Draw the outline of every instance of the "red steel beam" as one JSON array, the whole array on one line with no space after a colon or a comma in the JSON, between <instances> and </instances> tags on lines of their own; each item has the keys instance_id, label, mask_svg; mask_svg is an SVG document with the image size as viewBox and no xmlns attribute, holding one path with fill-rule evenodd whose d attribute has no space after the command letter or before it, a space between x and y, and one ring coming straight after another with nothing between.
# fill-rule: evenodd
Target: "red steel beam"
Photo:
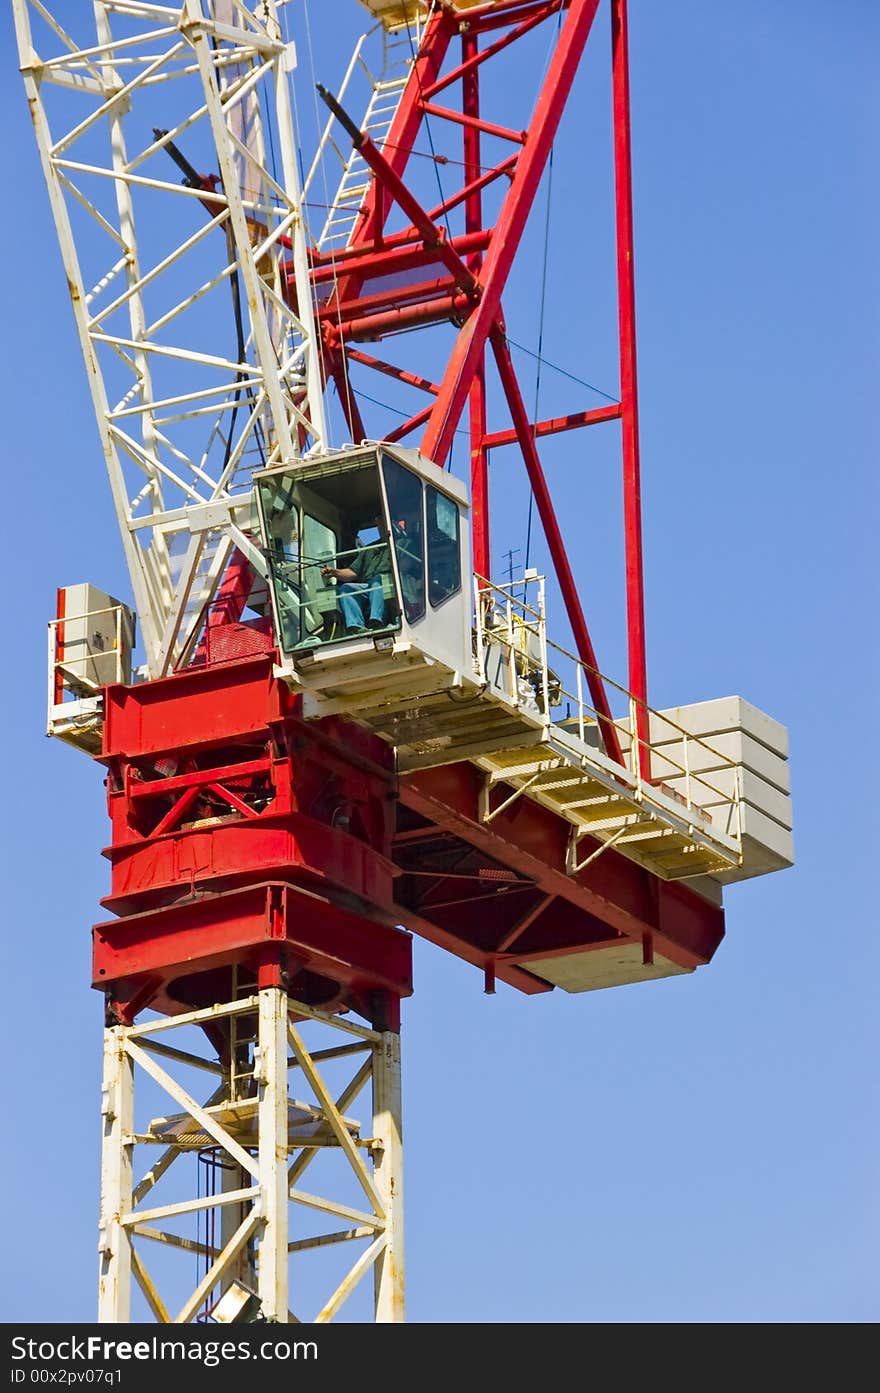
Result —
<instances>
[{"instance_id":1,"label":"red steel beam","mask_svg":"<svg viewBox=\"0 0 880 1393\"><path fill-rule=\"evenodd\" d=\"M439 393L439 387L429 380L355 349L346 346L345 351L346 357L383 374L435 396Z\"/></svg>"},{"instance_id":2,"label":"red steel beam","mask_svg":"<svg viewBox=\"0 0 880 1393\"><path fill-rule=\"evenodd\" d=\"M523 20L532 14L547 11L547 0L488 0L488 2L468 10L466 16L462 15L470 27L478 28L480 32L488 32ZM562 0L561 8L568 8L572 0Z\"/></svg>"},{"instance_id":3,"label":"red steel beam","mask_svg":"<svg viewBox=\"0 0 880 1393\"><path fill-rule=\"evenodd\" d=\"M478 130L483 133L519 144L525 143L528 134L524 131L518 131L489 122L468 114L427 102L423 102L422 109L425 114Z\"/></svg>"},{"instance_id":4,"label":"red steel beam","mask_svg":"<svg viewBox=\"0 0 880 1393\"><path fill-rule=\"evenodd\" d=\"M646 655L636 352L632 175L627 12L626 0L612 0L612 72L620 366L622 418L623 496L629 677L629 688L636 699L636 725L638 738L634 748L643 777L650 778L650 758Z\"/></svg>"},{"instance_id":5,"label":"red steel beam","mask_svg":"<svg viewBox=\"0 0 880 1393\"><path fill-rule=\"evenodd\" d=\"M550 894L545 894L535 906L523 915L511 929L506 932L496 945L495 952L500 954L509 950L513 943L525 933L554 901L555 897Z\"/></svg>"},{"instance_id":6,"label":"red steel beam","mask_svg":"<svg viewBox=\"0 0 880 1393\"><path fill-rule=\"evenodd\" d=\"M487 418L485 352L477 364L469 394L471 521L473 549L473 567L478 576L491 579L491 568L488 460L484 442ZM481 165L481 132L479 126L464 126L463 137L465 172L465 223L467 232L472 233L483 225L482 189L486 184L478 178ZM480 110L479 70L475 61L479 55L479 43L476 34L470 28L462 36L462 107L467 115L478 118ZM480 272L483 257L477 252L468 258L468 269L477 277ZM511 167L518 156L513 156Z\"/></svg>"},{"instance_id":7,"label":"red steel beam","mask_svg":"<svg viewBox=\"0 0 880 1393\"><path fill-rule=\"evenodd\" d=\"M436 250L424 246L422 235L416 227L410 227L398 246L384 243L382 249L359 249L347 259L354 269L364 272L364 279L372 281L383 275L395 275L408 270L435 265L438 259ZM464 257L476 250L483 250L489 245L490 233L477 227L471 235L448 239L448 244L459 257ZM311 272L312 283L316 286L334 283L339 275L339 262L324 261L313 264ZM288 285L293 286L293 263L285 263ZM437 221L433 212L428 217L433 225Z\"/></svg>"},{"instance_id":8,"label":"red steel beam","mask_svg":"<svg viewBox=\"0 0 880 1393\"><path fill-rule=\"evenodd\" d=\"M540 891L576 905L608 928L609 939L617 933L634 942L653 933L656 949L684 968L693 968L709 962L724 937L724 911L682 883L663 881L609 848L587 868L574 876L565 873L568 823L548 809L523 797L487 825L480 820L481 772L471 764L456 764L401 775L398 796L403 806L485 853L495 862L528 877ZM409 926L421 934L424 928L408 918ZM545 956L554 956L553 944L548 945Z\"/></svg>"},{"instance_id":9,"label":"red steel beam","mask_svg":"<svg viewBox=\"0 0 880 1393\"><path fill-rule=\"evenodd\" d=\"M442 387L422 442L422 453L442 466L446 461L470 387L488 337L498 317L503 289L514 260L598 6L598 0L572 0L546 75L524 147L502 207L479 280L481 295L478 307L461 330L447 368Z\"/></svg>"},{"instance_id":10,"label":"red steel beam","mask_svg":"<svg viewBox=\"0 0 880 1393\"><path fill-rule=\"evenodd\" d=\"M585 667L587 680L594 707L597 712L607 753L621 765L625 762L622 753L574 578L534 440L530 430L527 411L521 395L515 371L503 333L497 327L492 331L491 340L500 378L517 434L540 518L556 571L578 654Z\"/></svg>"},{"instance_id":11,"label":"red steel beam","mask_svg":"<svg viewBox=\"0 0 880 1393\"><path fill-rule=\"evenodd\" d=\"M505 174L511 175L520 156L518 151L495 167L474 178L455 194L429 211L429 217L435 222L462 203L468 201L472 194L480 191ZM463 252L462 239L453 239L452 245L461 253ZM475 133L472 128L465 128L465 145L469 136ZM489 246L490 234L484 232L485 246ZM466 157L465 164L468 169L476 167ZM477 227L482 228L481 218ZM476 229L472 235L477 236ZM479 162L476 166L479 170Z\"/></svg>"},{"instance_id":12,"label":"red steel beam","mask_svg":"<svg viewBox=\"0 0 880 1393\"><path fill-rule=\"evenodd\" d=\"M390 444L402 439L427 421L430 414L431 408L427 407L406 420L399 426L395 428L384 437Z\"/></svg>"},{"instance_id":13,"label":"red steel beam","mask_svg":"<svg viewBox=\"0 0 880 1393\"><path fill-rule=\"evenodd\" d=\"M408 929L476 967L485 969L489 955L482 949L414 911L406 910L406 920ZM553 985L513 963L507 963L502 960L495 965L495 973L498 978L527 995L540 994L553 990Z\"/></svg>"},{"instance_id":14,"label":"red steel beam","mask_svg":"<svg viewBox=\"0 0 880 1393\"><path fill-rule=\"evenodd\" d=\"M487 581L491 580L491 554L490 547L488 458L485 446L486 400L485 364L480 363L475 373L469 396L471 519L473 547L473 568L477 576Z\"/></svg>"},{"instance_id":15,"label":"red steel beam","mask_svg":"<svg viewBox=\"0 0 880 1393\"><path fill-rule=\"evenodd\" d=\"M193 787L199 787L216 782L218 778L218 769L213 768L170 777L155 777L131 781L127 789L127 796L134 804L139 800L168 796L168 794ZM226 778L242 779L252 774L268 772L271 768L271 760L267 756L249 761L244 761L221 769L220 773ZM156 836L155 829L151 835Z\"/></svg>"},{"instance_id":16,"label":"red steel beam","mask_svg":"<svg viewBox=\"0 0 880 1393\"><path fill-rule=\"evenodd\" d=\"M529 432L533 439L608 421L621 419L621 405L616 403L609 406L549 419L529 424ZM483 442L486 448L497 448L518 443L519 437L515 429L490 433L486 435Z\"/></svg>"},{"instance_id":17,"label":"red steel beam","mask_svg":"<svg viewBox=\"0 0 880 1393\"><path fill-rule=\"evenodd\" d=\"M335 352L330 354L330 373L336 386L341 407L347 423L352 441L358 443L367 438L366 430L356 398L350 382L346 366L341 353Z\"/></svg>"},{"instance_id":18,"label":"red steel beam","mask_svg":"<svg viewBox=\"0 0 880 1393\"><path fill-rule=\"evenodd\" d=\"M477 67L507 47L560 9L563 0L550 0L539 7L536 13L530 15L515 28L498 40L479 52L476 42L477 34L472 24L462 38L474 44L473 48L458 66L437 81L422 90L422 101L429 101L440 92L458 80L473 76Z\"/></svg>"},{"instance_id":19,"label":"red steel beam","mask_svg":"<svg viewBox=\"0 0 880 1393\"><path fill-rule=\"evenodd\" d=\"M375 341L387 334L398 332L406 328L442 322L451 319L463 319L473 304L465 294L442 296L434 300L403 306L398 310L389 310L371 315L364 315L343 321L338 330L340 337L346 341ZM328 325L332 324L328 317Z\"/></svg>"},{"instance_id":20,"label":"red steel beam","mask_svg":"<svg viewBox=\"0 0 880 1393\"><path fill-rule=\"evenodd\" d=\"M427 305L439 296L448 295L456 290L455 281L449 276L439 276L432 279L403 287L386 286L383 290L340 304L327 304L319 310L319 320L333 338L334 325L356 315L362 316L387 309L392 309L404 304Z\"/></svg>"}]
</instances>

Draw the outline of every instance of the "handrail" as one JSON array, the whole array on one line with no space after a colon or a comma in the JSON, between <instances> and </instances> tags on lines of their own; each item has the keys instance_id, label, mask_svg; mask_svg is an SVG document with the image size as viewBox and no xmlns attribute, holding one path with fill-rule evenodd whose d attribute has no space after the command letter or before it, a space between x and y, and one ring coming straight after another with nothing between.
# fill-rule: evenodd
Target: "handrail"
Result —
<instances>
[{"instance_id":1,"label":"handrail","mask_svg":"<svg viewBox=\"0 0 880 1393\"><path fill-rule=\"evenodd\" d=\"M305 199L312 181L321 163L326 145L331 142L331 134L336 117L331 113L319 142L314 159L302 186L302 197ZM346 72L337 94L337 100L342 101L358 61L364 43L368 36L374 32L377 26L374 25L358 39ZM345 166L347 159L340 155L341 163Z\"/></svg>"},{"instance_id":2,"label":"handrail","mask_svg":"<svg viewBox=\"0 0 880 1393\"><path fill-rule=\"evenodd\" d=\"M87 611L80 614L67 614L50 620L47 627L48 647L48 682L47 705L49 716L48 734L53 732L53 721L64 704L63 697L66 691L79 700L83 691L77 692L77 686L88 691L89 696L97 696L103 683L97 684L87 675L88 664L114 658L114 673L111 681L117 683L125 681L124 650L124 618L127 607L118 604ZM87 643L87 636L81 632L70 638L66 631L69 627L99 618L104 615L114 616L114 646L96 653L89 651L79 654L67 654L66 649Z\"/></svg>"},{"instance_id":3,"label":"handrail","mask_svg":"<svg viewBox=\"0 0 880 1393\"><path fill-rule=\"evenodd\" d=\"M701 737L689 731L667 715L647 705L622 686L547 637L543 576L497 585L480 576L474 576L476 656L480 671L484 673L487 648L494 643L506 650L507 696L516 706L524 702L518 685L523 678L529 681L545 726L566 733L565 725L552 719L551 708L565 702L576 711L576 731L581 744L586 744L587 726L601 732L606 720L584 695L584 673L598 676L606 687L627 700L627 717L611 718L628 758L627 772L637 798L656 802L657 791L682 801L685 808L703 821L728 811L726 834L741 843L741 782L738 764ZM693 768L698 751L708 755L721 773L730 775L732 792ZM651 754L654 768L664 769L664 776L642 777L640 751L644 748ZM646 711L648 730L658 731L653 739L643 740L638 733L638 709ZM537 584L537 604L530 605L514 591ZM555 668L574 666L573 691L563 680ZM669 749L681 742L680 759ZM711 811L701 805L711 802Z\"/></svg>"}]
</instances>

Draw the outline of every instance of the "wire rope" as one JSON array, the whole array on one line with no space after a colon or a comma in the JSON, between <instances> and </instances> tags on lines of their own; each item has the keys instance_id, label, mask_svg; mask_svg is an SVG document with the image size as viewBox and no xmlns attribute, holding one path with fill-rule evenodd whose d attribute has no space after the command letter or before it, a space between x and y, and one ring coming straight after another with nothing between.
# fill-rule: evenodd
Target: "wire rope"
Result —
<instances>
[{"instance_id":1,"label":"wire rope","mask_svg":"<svg viewBox=\"0 0 880 1393\"><path fill-rule=\"evenodd\" d=\"M545 358L540 358L543 365L559 373L568 379L586 388L616 405L619 405L619 397L608 393L589 382ZM539 355L529 348L513 339L509 335L505 335L505 340L509 346L528 355L533 358L537 359Z\"/></svg>"},{"instance_id":2,"label":"wire rope","mask_svg":"<svg viewBox=\"0 0 880 1393\"><path fill-rule=\"evenodd\" d=\"M310 13L309 0L303 0L303 9L306 37L306 42L312 90L316 132L320 133L322 127L317 95L316 72ZM345 405L343 412L350 431L352 428L352 422L354 402L346 355L343 351L340 355L341 365L341 373L345 390ZM336 308L337 326L341 335L342 321L340 301L338 292L339 284L337 265L335 257L331 261L332 273L333 297ZM321 178L325 198L328 208L332 208L330 191L327 180L326 164L323 157L320 162ZM315 304L316 324L317 322L317 304ZM312 243L317 247L313 237Z\"/></svg>"},{"instance_id":3,"label":"wire rope","mask_svg":"<svg viewBox=\"0 0 880 1393\"><path fill-rule=\"evenodd\" d=\"M541 282L538 336L538 349L536 357L536 373L533 422L533 441L537 441L537 425L539 418L539 407L541 382L542 356L548 275L551 203L552 195L554 152L555 147L551 146L548 165L548 182L545 215L543 260ZM534 493L530 488L529 495L525 547L524 569L529 569L534 502Z\"/></svg>"},{"instance_id":4,"label":"wire rope","mask_svg":"<svg viewBox=\"0 0 880 1393\"><path fill-rule=\"evenodd\" d=\"M372 404L399 416L405 420L410 418L411 413L376 398L361 389L352 389L356 398L368 401ZM462 428L456 428L454 435L470 437L469 430Z\"/></svg>"},{"instance_id":5,"label":"wire rope","mask_svg":"<svg viewBox=\"0 0 880 1393\"><path fill-rule=\"evenodd\" d=\"M432 158L434 162L438 189L440 195L441 203L445 202L446 196L443 188L438 159L434 143L430 122L427 114L423 113L424 123ZM421 78L417 65L417 56L409 20L407 20L406 25L413 65L412 71L415 75L418 87L420 103L424 105L424 99ZM448 237L452 236L447 212L443 213Z\"/></svg>"},{"instance_id":6,"label":"wire rope","mask_svg":"<svg viewBox=\"0 0 880 1393\"><path fill-rule=\"evenodd\" d=\"M547 193L545 213L543 258L538 329L538 348L536 356L535 403L533 417L533 441L537 441L537 427L540 395L543 339L545 318L549 255L549 244L555 146L555 141L551 146L549 155ZM561 30L562 12L561 7L557 16L556 34L548 42L543 69L538 85L538 93L542 89L550 64L553 47L557 41ZM534 504L534 493L530 487L527 515L524 570L529 568Z\"/></svg>"}]
</instances>

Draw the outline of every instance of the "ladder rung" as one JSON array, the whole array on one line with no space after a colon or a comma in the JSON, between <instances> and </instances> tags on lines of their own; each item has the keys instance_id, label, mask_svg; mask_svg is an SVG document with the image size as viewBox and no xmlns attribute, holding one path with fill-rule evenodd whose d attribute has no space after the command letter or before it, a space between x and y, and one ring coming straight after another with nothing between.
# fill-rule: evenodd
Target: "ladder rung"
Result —
<instances>
[{"instance_id":1,"label":"ladder rung","mask_svg":"<svg viewBox=\"0 0 880 1393\"><path fill-rule=\"evenodd\" d=\"M370 74L372 89L361 128L369 133L377 145L382 146L390 133L401 96L409 79L413 61L413 40L408 23L401 23L396 29L386 31L383 75L375 78ZM344 163L343 171L331 206L316 244L319 249L348 242L371 186L371 174L363 157L355 149Z\"/></svg>"}]
</instances>

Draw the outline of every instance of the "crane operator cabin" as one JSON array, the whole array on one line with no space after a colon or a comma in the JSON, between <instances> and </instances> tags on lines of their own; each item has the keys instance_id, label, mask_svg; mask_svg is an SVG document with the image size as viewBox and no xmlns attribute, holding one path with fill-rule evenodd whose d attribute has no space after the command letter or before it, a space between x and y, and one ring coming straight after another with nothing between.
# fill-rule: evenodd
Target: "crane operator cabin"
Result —
<instances>
[{"instance_id":1,"label":"crane operator cabin","mask_svg":"<svg viewBox=\"0 0 880 1393\"><path fill-rule=\"evenodd\" d=\"M278 468L255 476L262 536L266 550L273 619L281 651L304 688L314 691L343 681L342 671L356 671L369 681L382 679L391 687L403 682L409 691L438 689L438 672L447 672L449 682L472 678L471 629L472 590L466 486L412 450L368 446L290 468Z\"/></svg>"}]
</instances>

